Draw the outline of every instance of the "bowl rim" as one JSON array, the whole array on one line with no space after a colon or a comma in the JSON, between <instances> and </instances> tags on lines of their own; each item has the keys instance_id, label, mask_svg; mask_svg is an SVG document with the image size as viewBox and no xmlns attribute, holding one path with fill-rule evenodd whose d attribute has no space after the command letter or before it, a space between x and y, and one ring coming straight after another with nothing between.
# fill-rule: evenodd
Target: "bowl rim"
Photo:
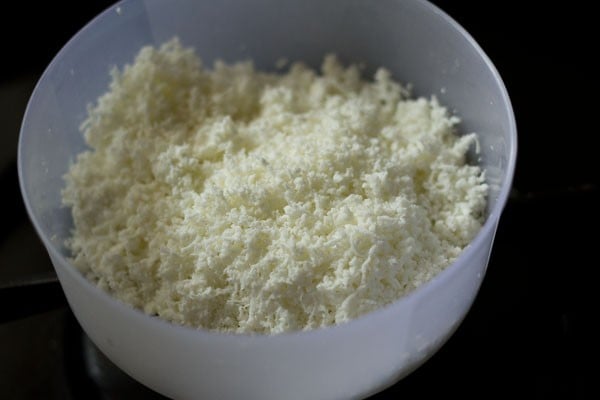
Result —
<instances>
[{"instance_id":1,"label":"bowl rim","mask_svg":"<svg viewBox=\"0 0 600 400\"><path fill-rule=\"evenodd\" d=\"M513 108L505 85L499 73L488 56L470 34L455 20L437 6L425 0L408 0L423 8L425 12L435 14L459 33L477 53L491 73L500 90L502 105L507 111L509 121L508 161L496 203L488 214L484 223L475 237L461 252L457 258L441 272L406 295L391 303L346 322L335 325L306 330L285 332L272 334L222 332L180 325L160 318L151 316L136 308L117 299L85 278L58 249L43 229L42 225L34 211L27 192L23 170L24 150L23 138L39 92L58 62L87 31L107 17L111 13L121 14L121 9L138 0L121 0L97 15L74 35L69 40L54 57L44 71L37 83L29 99L20 128L17 163L20 188L28 215L38 235L51 257L69 268L63 268L66 273L88 292L92 293L105 303L134 319L153 325L158 329L165 329L177 332L178 335L186 335L224 340L248 340L255 341L270 340L323 339L324 335L336 335L340 332L358 329L362 326L372 326L378 319L386 319L395 314L402 308L432 294L445 284L468 259L492 236L492 243L499 220L510 193L516 164L517 150L517 128ZM54 269L59 268L53 263Z\"/></svg>"}]
</instances>

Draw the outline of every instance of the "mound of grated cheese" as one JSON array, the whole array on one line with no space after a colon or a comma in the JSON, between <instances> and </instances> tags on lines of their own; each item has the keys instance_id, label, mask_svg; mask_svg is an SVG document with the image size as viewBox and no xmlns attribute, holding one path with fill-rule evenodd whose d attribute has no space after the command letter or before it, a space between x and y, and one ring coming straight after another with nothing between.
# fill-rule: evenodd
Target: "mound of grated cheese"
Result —
<instances>
[{"instance_id":1,"label":"mound of grated cheese","mask_svg":"<svg viewBox=\"0 0 600 400\"><path fill-rule=\"evenodd\" d=\"M325 57L320 74L297 62L284 75L257 72L250 61L229 65L217 61L212 70L203 68L197 56L174 39L157 48L143 47L132 64L113 72L109 91L98 99L81 128L91 149L79 155L67 174L63 202L71 208L75 226L69 243L74 265L102 288L126 303L175 323L212 330L245 333L275 333L316 328L342 323L395 301L433 277L452 263L481 227L488 190L480 167L466 164L465 153L477 138L472 134L458 137L453 130L458 121L434 99L409 99L407 90L391 79L389 71L379 68L372 81L362 80L358 66L343 67L333 55Z\"/></svg>"}]
</instances>

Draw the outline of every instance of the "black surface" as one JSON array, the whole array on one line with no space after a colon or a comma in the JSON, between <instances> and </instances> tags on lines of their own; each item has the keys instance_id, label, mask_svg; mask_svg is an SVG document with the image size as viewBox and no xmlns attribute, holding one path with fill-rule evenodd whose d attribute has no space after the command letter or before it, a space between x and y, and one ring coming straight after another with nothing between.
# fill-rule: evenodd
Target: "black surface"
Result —
<instances>
[{"instance_id":1,"label":"black surface","mask_svg":"<svg viewBox=\"0 0 600 400\"><path fill-rule=\"evenodd\" d=\"M13 287L4 288L0 288L0 324L2 324L42 313L62 307L66 305L66 299L62 290L58 282L45 282L41 283L28 285L17 285Z\"/></svg>"},{"instance_id":2,"label":"black surface","mask_svg":"<svg viewBox=\"0 0 600 400\"><path fill-rule=\"evenodd\" d=\"M440 0L435 2L464 26L486 51L502 75L512 100L519 130L519 155L513 195L501 220L489 268L478 297L463 324L445 346L416 372L372 399L449 397L565 399L600 398L595 380L598 330L593 327L598 315L596 278L599 214L598 150L595 144L599 83L598 62L591 57L598 49L597 18L586 3L502 1L482 2ZM34 311L43 311L52 295L52 307L62 304L62 311L48 312L15 321L15 317L32 310L6 311L23 303L0 297L0 398L23 399L103 398L98 392L98 386L86 371L81 350L86 342L60 296L37 291L30 305ZM12 3L1 13L0 33L5 39L0 67L0 88L25 76L38 76L61 46L92 17L111 3L107 1ZM19 199L14 166L0 171L5 224L0 225L0 245L8 240L20 226L31 230ZM143 398L144 392L139 391L126 398ZM16 135L0 127L1 135ZM40 246L39 242L27 242L26 246Z\"/></svg>"},{"instance_id":3,"label":"black surface","mask_svg":"<svg viewBox=\"0 0 600 400\"><path fill-rule=\"evenodd\" d=\"M5 213L2 223L2 229L0 229L0 242L13 232L16 227L26 219L26 214L20 191L18 188L17 166L15 161L9 163L3 170L0 170L0 188L4 188L1 206L10 212Z\"/></svg>"}]
</instances>

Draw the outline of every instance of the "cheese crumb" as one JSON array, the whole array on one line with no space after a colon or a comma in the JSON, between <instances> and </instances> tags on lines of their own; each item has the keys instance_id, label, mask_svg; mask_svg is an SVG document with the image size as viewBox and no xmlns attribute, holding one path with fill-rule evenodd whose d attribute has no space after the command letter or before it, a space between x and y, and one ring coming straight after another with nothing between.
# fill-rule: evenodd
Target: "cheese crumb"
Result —
<instances>
[{"instance_id":1,"label":"cheese crumb","mask_svg":"<svg viewBox=\"0 0 600 400\"><path fill-rule=\"evenodd\" d=\"M75 227L68 243L74 265L97 285L128 304L175 323L217 331L267 334L312 329L342 323L395 301L426 282L453 262L482 226L487 190L482 169L466 163L465 153L476 140L475 134L457 136L454 128L459 121L434 99L410 99L408 91L394 80L386 69L379 69L371 82L361 79L359 66L344 67L333 55L326 56L319 73L300 63L292 64L287 73L279 75L256 71L250 61L229 65L219 61L206 70L192 49L185 48L175 39L157 48L143 47L132 64L113 72L109 91L98 99L81 128L91 149L80 154L65 177L64 204L71 207Z\"/></svg>"}]
</instances>

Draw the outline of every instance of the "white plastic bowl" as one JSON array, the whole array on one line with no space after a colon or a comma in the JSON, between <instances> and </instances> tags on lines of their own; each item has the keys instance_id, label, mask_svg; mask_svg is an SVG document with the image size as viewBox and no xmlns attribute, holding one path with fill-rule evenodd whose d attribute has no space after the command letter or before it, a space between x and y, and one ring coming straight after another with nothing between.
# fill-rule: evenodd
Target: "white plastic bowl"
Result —
<instances>
[{"instance_id":1,"label":"white plastic bowl","mask_svg":"<svg viewBox=\"0 0 600 400\"><path fill-rule=\"evenodd\" d=\"M267 399L325 399L360 398L380 390L406 375L437 351L458 326L471 305L484 275L497 224L511 185L516 155L516 127L509 99L496 69L470 36L448 16L428 2L416 0L381 0L374 2L355 0L256 0L192 1L128 0L118 4L102 13L68 42L45 71L32 96L23 121L19 150L19 169L22 191L29 214L49 253L72 310L91 339L115 363L134 378L162 394L176 398ZM69 210L61 206L62 177L74 156L86 147L78 127L86 115L86 106L107 90L109 68L130 62L142 45L160 44L177 34L185 46L192 46L209 66L216 57L231 61L251 58L259 68L270 69L281 56L318 66L324 54L335 51L345 62L364 62L369 67L386 66L398 80L413 84L415 95L435 95L462 118L461 130L480 134L481 163L486 169L490 189L487 221L481 231L456 262L424 286L391 305L349 323L325 329L272 336L225 335L180 327L148 316L117 301L88 282L69 263L64 243L72 223Z\"/></svg>"}]
</instances>

